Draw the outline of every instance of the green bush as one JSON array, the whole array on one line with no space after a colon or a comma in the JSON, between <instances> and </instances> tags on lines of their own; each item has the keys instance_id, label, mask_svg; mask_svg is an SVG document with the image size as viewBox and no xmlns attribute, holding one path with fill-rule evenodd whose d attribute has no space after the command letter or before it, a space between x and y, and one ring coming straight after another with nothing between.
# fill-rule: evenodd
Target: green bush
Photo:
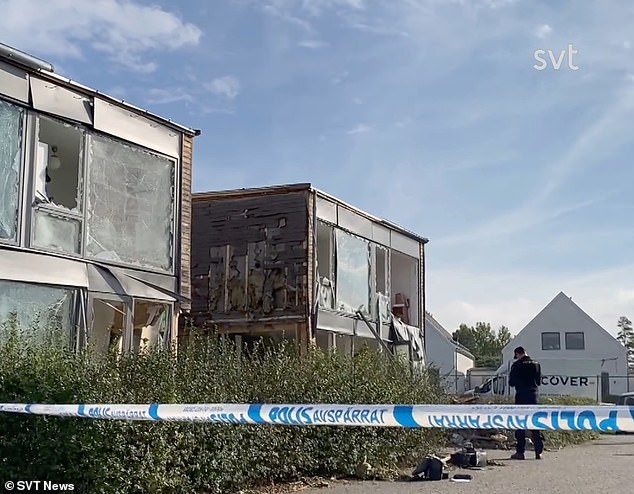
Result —
<instances>
[{"instance_id":1,"label":"green bush","mask_svg":"<svg viewBox=\"0 0 634 494\"><path fill-rule=\"evenodd\" d=\"M375 467L390 467L415 460L444 444L445 431L395 428L266 426L116 421L6 414L0 415L0 479L42 479L75 484L77 491L95 493L230 492L260 483L291 480L304 476L350 474L364 458ZM411 372L406 362L382 358L366 350L353 359L314 350L301 357L289 346L256 349L250 357L239 356L232 346L216 339L198 340L177 353L161 350L122 357L72 353L51 341L35 344L14 333L0 343L0 402L63 403L439 403L443 397L427 372Z\"/></svg>"}]
</instances>

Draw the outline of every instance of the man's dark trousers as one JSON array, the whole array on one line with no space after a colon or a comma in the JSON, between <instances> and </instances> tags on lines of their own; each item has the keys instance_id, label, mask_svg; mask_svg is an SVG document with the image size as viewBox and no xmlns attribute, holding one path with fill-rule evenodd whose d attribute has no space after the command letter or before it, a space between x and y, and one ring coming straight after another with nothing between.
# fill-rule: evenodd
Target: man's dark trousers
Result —
<instances>
[{"instance_id":1,"label":"man's dark trousers","mask_svg":"<svg viewBox=\"0 0 634 494\"><path fill-rule=\"evenodd\" d=\"M515 403L519 405L537 405L537 393L531 391L517 392L515 398ZM526 430L515 430L515 438L517 443L516 448L516 452L523 455L525 453L526 443ZM540 430L531 430L531 434L534 446L535 454L540 456L543 452L543 439Z\"/></svg>"}]
</instances>

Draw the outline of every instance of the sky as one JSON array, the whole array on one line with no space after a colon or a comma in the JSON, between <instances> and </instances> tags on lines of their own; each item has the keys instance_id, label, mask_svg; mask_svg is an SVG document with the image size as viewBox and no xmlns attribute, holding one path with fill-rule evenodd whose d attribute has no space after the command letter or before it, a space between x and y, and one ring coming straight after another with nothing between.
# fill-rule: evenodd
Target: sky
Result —
<instances>
[{"instance_id":1,"label":"sky","mask_svg":"<svg viewBox=\"0 0 634 494\"><path fill-rule=\"evenodd\" d=\"M620 315L634 317L633 139L634 99L634 2L628 0L205 0L0 0L0 41L50 61L58 73L203 132L194 147L194 189L198 191L307 182L370 213L388 219L430 239L426 249L427 309L450 331L462 323L484 321L517 332L562 290L612 334ZM534 54L545 49L540 63Z\"/></svg>"}]
</instances>

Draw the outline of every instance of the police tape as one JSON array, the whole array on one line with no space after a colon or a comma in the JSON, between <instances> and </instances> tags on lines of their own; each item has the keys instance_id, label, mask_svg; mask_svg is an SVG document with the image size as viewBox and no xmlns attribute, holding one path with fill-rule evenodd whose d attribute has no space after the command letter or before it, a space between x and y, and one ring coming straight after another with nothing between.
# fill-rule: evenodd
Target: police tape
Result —
<instances>
[{"instance_id":1,"label":"police tape","mask_svg":"<svg viewBox=\"0 0 634 494\"><path fill-rule=\"evenodd\" d=\"M634 432L634 406L573 406L569 407L538 405L365 405L307 404L87 404L0 404L0 412L67 417L80 417L98 419L140 420L178 422L199 422L221 424L255 424L321 426L364 426L418 428L479 429L492 429L579 430L609 432Z\"/></svg>"}]
</instances>

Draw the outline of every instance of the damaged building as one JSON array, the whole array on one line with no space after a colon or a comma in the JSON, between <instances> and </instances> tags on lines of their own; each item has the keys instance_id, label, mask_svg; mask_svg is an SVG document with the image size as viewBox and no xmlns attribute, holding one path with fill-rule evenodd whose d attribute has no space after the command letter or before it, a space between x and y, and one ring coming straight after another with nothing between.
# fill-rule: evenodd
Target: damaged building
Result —
<instances>
[{"instance_id":1,"label":"damaged building","mask_svg":"<svg viewBox=\"0 0 634 494\"><path fill-rule=\"evenodd\" d=\"M21 328L45 331L54 322L72 347L80 349L93 342L98 349L135 350L153 344L170 342L177 332L180 311L189 309L190 287L190 233L192 146L196 132L57 75L50 64L5 45L0 45L0 323L11 323Z\"/></svg>"},{"instance_id":2,"label":"damaged building","mask_svg":"<svg viewBox=\"0 0 634 494\"><path fill-rule=\"evenodd\" d=\"M263 337L269 340L292 339L303 349L314 343L323 348L352 354L365 346L406 354L416 363L424 363L425 286L424 281L424 247L428 240L387 221L372 216L306 184L289 185L192 194L192 315L195 326L228 335L244 347Z\"/></svg>"}]
</instances>

